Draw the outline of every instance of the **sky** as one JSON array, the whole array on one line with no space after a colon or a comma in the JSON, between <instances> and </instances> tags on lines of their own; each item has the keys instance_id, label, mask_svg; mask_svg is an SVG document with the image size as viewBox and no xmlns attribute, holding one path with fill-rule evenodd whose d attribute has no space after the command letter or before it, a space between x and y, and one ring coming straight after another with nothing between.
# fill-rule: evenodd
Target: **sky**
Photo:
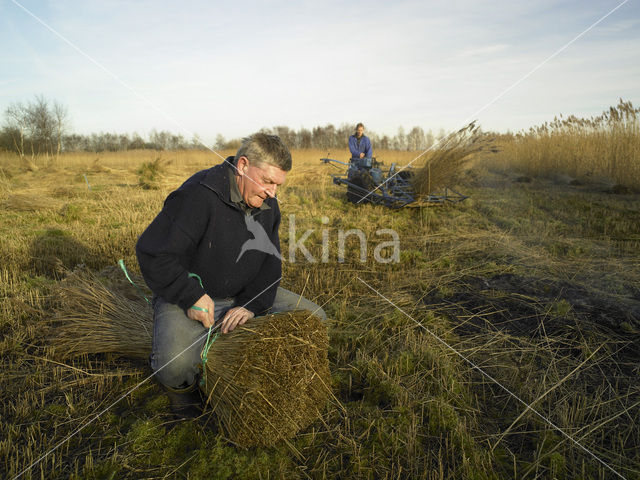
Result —
<instances>
[{"instance_id":1,"label":"sky","mask_svg":"<svg viewBox=\"0 0 640 480\"><path fill-rule=\"evenodd\" d=\"M559 114L587 117L599 114L623 98L640 107L640 0L630 0L531 74L535 68L623 2L619 0L556 0L339 1L143 1L0 0L0 112L15 102L29 102L39 95L68 107L71 130L78 133L107 132L148 134L152 129L167 130L191 138L194 133L211 142L218 133L229 139L244 136L261 128L285 125L295 129L319 125L363 122L368 129L380 134L395 134L399 126L451 131L477 119L484 130L517 131L552 120Z\"/></svg>"}]
</instances>

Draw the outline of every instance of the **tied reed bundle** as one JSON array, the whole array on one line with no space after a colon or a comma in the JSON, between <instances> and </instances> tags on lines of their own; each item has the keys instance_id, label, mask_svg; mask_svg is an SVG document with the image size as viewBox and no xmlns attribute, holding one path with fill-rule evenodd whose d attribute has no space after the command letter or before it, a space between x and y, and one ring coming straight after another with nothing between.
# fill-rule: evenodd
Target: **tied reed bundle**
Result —
<instances>
[{"instance_id":1,"label":"tied reed bundle","mask_svg":"<svg viewBox=\"0 0 640 480\"><path fill-rule=\"evenodd\" d=\"M230 334L219 337L213 344L209 352L206 367L206 383L204 388L216 419L232 441L241 446L269 446L282 439L291 437L319 417L327 401L329 394L328 340L325 326L321 320L306 311L292 311L255 318L235 330Z\"/></svg>"},{"instance_id":2,"label":"tied reed bundle","mask_svg":"<svg viewBox=\"0 0 640 480\"><path fill-rule=\"evenodd\" d=\"M428 195L447 186L453 186L464 170L472 154L480 151L488 146L489 140L480 132L480 128L474 121L459 130L448 135L429 155L424 166L417 171L412 181L414 189L419 195Z\"/></svg>"},{"instance_id":3,"label":"tied reed bundle","mask_svg":"<svg viewBox=\"0 0 640 480\"><path fill-rule=\"evenodd\" d=\"M307 311L292 311L254 318L228 334L219 336L212 344L207 354L203 389L211 409L212 419L232 442L243 447L271 445L282 439L291 437L319 417L330 395L329 385L328 340L325 324ZM150 353L152 333L152 313L150 307L126 285L116 279L117 272L113 270L99 276L86 269L75 269L59 285L58 297L60 301L54 315L50 337L54 355L61 358L98 353L111 353L145 360ZM134 277L136 284L142 280Z\"/></svg>"},{"instance_id":4,"label":"tied reed bundle","mask_svg":"<svg viewBox=\"0 0 640 480\"><path fill-rule=\"evenodd\" d=\"M150 355L153 327L152 312L151 308L140 295L134 295L116 277L117 273L116 269L105 269L99 276L85 268L78 268L71 272L58 284L56 294L59 304L54 313L51 333L53 354L58 357L65 358L87 354L108 353L144 360Z\"/></svg>"}]
</instances>

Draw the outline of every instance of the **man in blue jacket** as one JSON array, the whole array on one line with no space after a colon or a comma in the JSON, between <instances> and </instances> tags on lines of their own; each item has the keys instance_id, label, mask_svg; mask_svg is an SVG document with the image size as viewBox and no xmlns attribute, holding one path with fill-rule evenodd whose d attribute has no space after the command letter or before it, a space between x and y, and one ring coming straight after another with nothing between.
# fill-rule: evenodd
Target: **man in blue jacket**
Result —
<instances>
[{"instance_id":1,"label":"man in blue jacket","mask_svg":"<svg viewBox=\"0 0 640 480\"><path fill-rule=\"evenodd\" d=\"M278 229L281 217L276 195L277 188L284 182L292 162L290 152L278 136L259 133L245 138L235 157L229 157L220 164L195 174L167 197L162 210L142 234L137 242L136 251L141 271L146 282L153 292L154 323L153 342L150 363L157 379L166 389L174 414L179 417L193 417L199 414L200 399L197 386L201 351L206 339L208 328L218 322L223 335L254 317L270 312L307 309L324 319L325 315L321 308L310 301L279 286L282 274Z\"/></svg>"},{"instance_id":2,"label":"man in blue jacket","mask_svg":"<svg viewBox=\"0 0 640 480\"><path fill-rule=\"evenodd\" d=\"M351 161L365 158L369 160L372 156L372 149L370 139L364 135L364 127L362 123L358 123L354 134L349 137L348 144L351 154Z\"/></svg>"}]
</instances>

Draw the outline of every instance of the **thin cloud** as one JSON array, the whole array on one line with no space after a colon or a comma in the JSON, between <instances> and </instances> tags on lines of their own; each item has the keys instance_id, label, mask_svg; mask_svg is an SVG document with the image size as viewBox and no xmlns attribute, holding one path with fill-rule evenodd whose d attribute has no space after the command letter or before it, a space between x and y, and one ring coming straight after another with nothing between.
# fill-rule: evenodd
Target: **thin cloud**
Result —
<instances>
[{"instance_id":1,"label":"thin cloud","mask_svg":"<svg viewBox=\"0 0 640 480\"><path fill-rule=\"evenodd\" d=\"M507 44L495 44L489 45L481 46L464 50L456 56L463 58L483 56L481 57L492 56L496 54L507 51L509 47Z\"/></svg>"},{"instance_id":2,"label":"thin cloud","mask_svg":"<svg viewBox=\"0 0 640 480\"><path fill-rule=\"evenodd\" d=\"M437 129L457 127L457 123L615 5L609 2L568 3L552 0L529 3L499 1L488 4L468 1L429 4L425 2L326 2L321 10L312 2L269 4L240 2L232 4L154 2L92 3L58 2L25 4L52 26L183 124L212 142L218 132L229 139L266 126L281 125L312 127L319 124L364 121L373 132L394 134L399 125ZM640 64L640 14L637 8L625 6L484 113L481 119L484 129L520 129L538 121L541 110L548 120L558 113L590 114L594 103L602 110L611 105L611 91L617 89L620 96L640 104L640 85L625 80L637 76L636 64ZM3 28L0 41L12 47L3 67L16 80L2 89L0 110L12 101L24 101L39 93L68 105L78 131L148 131L152 128L174 130L174 125L166 122L105 74L69 48L11 4L4 3L2 21L25 34L15 38ZM34 58L35 65L27 65L23 58Z\"/></svg>"}]
</instances>

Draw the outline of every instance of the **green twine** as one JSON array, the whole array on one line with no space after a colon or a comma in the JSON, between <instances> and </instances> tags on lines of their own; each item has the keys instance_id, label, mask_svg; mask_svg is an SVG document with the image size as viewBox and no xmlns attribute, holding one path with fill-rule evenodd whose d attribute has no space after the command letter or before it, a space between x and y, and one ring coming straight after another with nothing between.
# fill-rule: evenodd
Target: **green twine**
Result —
<instances>
[{"instance_id":1,"label":"green twine","mask_svg":"<svg viewBox=\"0 0 640 480\"><path fill-rule=\"evenodd\" d=\"M202 281L199 275L198 275L194 273L189 273L188 276L188 278L195 278L198 280L201 287L202 288L204 289Z\"/></svg>"},{"instance_id":2,"label":"green twine","mask_svg":"<svg viewBox=\"0 0 640 480\"><path fill-rule=\"evenodd\" d=\"M147 298L142 290L130 277L125 267L123 259L119 259L121 260L118 260L118 264L123 271L126 277L129 281L139 292L142 296L147 302L147 303L151 304L151 301Z\"/></svg>"},{"instance_id":3,"label":"green twine","mask_svg":"<svg viewBox=\"0 0 640 480\"><path fill-rule=\"evenodd\" d=\"M214 327L212 325L209 329L206 342L201 353L202 365L202 376L200 380L200 386L203 387L206 385L206 366L208 353L213 343L219 336L219 332L217 332L212 336L211 334Z\"/></svg>"},{"instance_id":4,"label":"green twine","mask_svg":"<svg viewBox=\"0 0 640 480\"><path fill-rule=\"evenodd\" d=\"M209 329L206 342L201 353L203 374L200 382L200 386L206 386L206 366L208 353L213 343L219 337L219 332L216 332L212 337L213 324ZM123 271L128 280L139 292L150 305L151 303L142 290L130 277L124 263L123 259L118 260L118 264ZM189 273L187 278L196 278L199 282L200 286L204 289L200 276L194 273ZM194 305L190 308L208 313L208 309L200 307Z\"/></svg>"},{"instance_id":5,"label":"green twine","mask_svg":"<svg viewBox=\"0 0 640 480\"><path fill-rule=\"evenodd\" d=\"M208 353L213 343L219 336L219 331L212 335L213 325L209 328L206 341L201 353L202 365L202 375L199 384L203 388L206 384L206 366ZM199 281L201 288L204 289L201 278L197 274L193 273L189 273L188 276L190 278L195 278ZM195 306L189 307L192 309L201 311L208 312L208 309L200 307L193 305Z\"/></svg>"},{"instance_id":6,"label":"green twine","mask_svg":"<svg viewBox=\"0 0 640 480\"><path fill-rule=\"evenodd\" d=\"M189 273L187 278L196 278L199 282L200 286L204 289L202 281L199 275L198 275L194 273ZM207 313L208 313L208 309L194 305L189 308L191 309L201 311Z\"/></svg>"},{"instance_id":7,"label":"green twine","mask_svg":"<svg viewBox=\"0 0 640 480\"><path fill-rule=\"evenodd\" d=\"M124 263L123 259L118 260L118 264L123 271L125 275L128 280L139 292L144 299L151 305L152 302L148 299L140 287L131 279L127 270ZM202 281L199 275L193 273L189 273L187 278L196 278L199 282L200 286L204 289ZM200 311L208 313L208 309L200 307L194 305L189 308Z\"/></svg>"}]
</instances>

